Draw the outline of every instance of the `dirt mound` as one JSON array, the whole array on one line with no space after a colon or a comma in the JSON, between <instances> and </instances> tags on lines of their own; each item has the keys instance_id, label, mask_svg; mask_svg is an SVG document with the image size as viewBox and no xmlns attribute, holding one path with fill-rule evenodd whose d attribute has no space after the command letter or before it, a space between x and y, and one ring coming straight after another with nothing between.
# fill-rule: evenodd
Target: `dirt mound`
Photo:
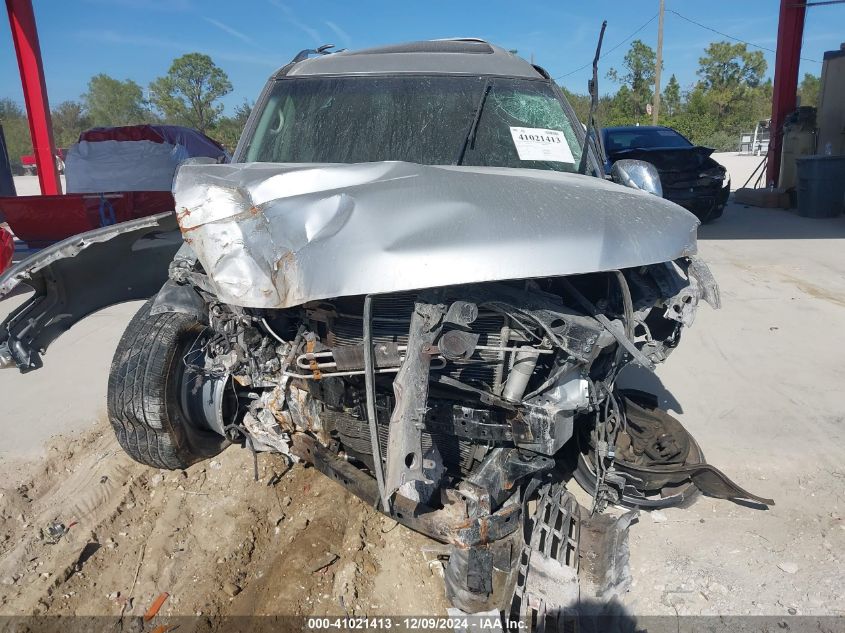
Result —
<instances>
[{"instance_id":1,"label":"dirt mound","mask_svg":"<svg viewBox=\"0 0 845 633\"><path fill-rule=\"evenodd\" d=\"M253 480L252 455L234 446L212 460L181 471L158 471L135 463L121 451L107 425L102 423L83 437L51 446L49 457L0 491L0 615L54 615L141 616L162 592L167 593L160 615L313 615L444 614L447 604L437 564L429 566L421 550L432 542L387 519L314 470L300 465L289 466L280 455L259 455L259 482Z\"/></svg>"}]
</instances>

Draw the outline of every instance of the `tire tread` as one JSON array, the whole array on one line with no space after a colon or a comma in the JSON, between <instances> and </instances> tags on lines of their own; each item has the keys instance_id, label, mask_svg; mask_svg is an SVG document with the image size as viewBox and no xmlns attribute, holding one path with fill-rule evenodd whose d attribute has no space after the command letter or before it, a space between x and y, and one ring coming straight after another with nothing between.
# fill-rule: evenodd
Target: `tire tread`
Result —
<instances>
[{"instance_id":1,"label":"tire tread","mask_svg":"<svg viewBox=\"0 0 845 633\"><path fill-rule=\"evenodd\" d=\"M194 442L186 431L187 422L184 418L173 386L175 377L172 373L180 370L181 359L177 355L186 337L199 335L202 326L193 316L179 313L150 314L153 300L149 300L129 323L118 345L112 362L109 380L107 406L109 419L119 444L134 459L143 464L164 469L181 469L220 452L227 444L225 438L205 431L192 433Z\"/></svg>"}]
</instances>

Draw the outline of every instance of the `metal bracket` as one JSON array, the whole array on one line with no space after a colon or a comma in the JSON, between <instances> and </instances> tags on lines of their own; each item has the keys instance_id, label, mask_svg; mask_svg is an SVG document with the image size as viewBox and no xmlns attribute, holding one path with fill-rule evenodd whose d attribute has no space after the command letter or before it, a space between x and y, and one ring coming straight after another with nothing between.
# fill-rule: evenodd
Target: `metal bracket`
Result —
<instances>
[{"instance_id":1,"label":"metal bracket","mask_svg":"<svg viewBox=\"0 0 845 633\"><path fill-rule=\"evenodd\" d=\"M432 302L425 302L425 296L421 295L411 320L405 360L394 380L395 407L391 415L388 439L385 484L385 492L388 497L397 491L403 484L415 481L431 483L424 471L421 441L421 432L425 425L429 383L429 372L431 357L427 350L431 349L441 329L446 307L436 302L437 296L429 292Z\"/></svg>"},{"instance_id":2,"label":"metal bracket","mask_svg":"<svg viewBox=\"0 0 845 633\"><path fill-rule=\"evenodd\" d=\"M484 409L477 409L442 401L432 401L426 416L426 429L434 433L441 433L484 442L509 442L513 440L511 428L497 412Z\"/></svg>"}]
</instances>

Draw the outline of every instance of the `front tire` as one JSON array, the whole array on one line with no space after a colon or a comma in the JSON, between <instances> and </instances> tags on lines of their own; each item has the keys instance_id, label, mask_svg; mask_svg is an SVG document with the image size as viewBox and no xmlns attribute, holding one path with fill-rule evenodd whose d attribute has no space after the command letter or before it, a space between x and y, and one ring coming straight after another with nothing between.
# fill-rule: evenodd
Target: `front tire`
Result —
<instances>
[{"instance_id":1,"label":"front tire","mask_svg":"<svg viewBox=\"0 0 845 633\"><path fill-rule=\"evenodd\" d=\"M128 325L117 347L111 367L108 386L108 417L121 447L135 460L143 464L164 469L181 469L220 453L229 443L225 437L213 431L200 420L191 419L186 413L182 393L186 369L183 358L203 333L204 325L193 316L179 313L151 314L152 299L139 310Z\"/></svg>"}]
</instances>

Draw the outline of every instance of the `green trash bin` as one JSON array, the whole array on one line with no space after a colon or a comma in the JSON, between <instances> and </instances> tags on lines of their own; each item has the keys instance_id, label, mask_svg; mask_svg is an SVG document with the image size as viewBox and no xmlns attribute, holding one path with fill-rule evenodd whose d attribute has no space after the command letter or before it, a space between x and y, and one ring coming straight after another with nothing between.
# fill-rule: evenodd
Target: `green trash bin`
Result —
<instances>
[{"instance_id":1,"label":"green trash bin","mask_svg":"<svg viewBox=\"0 0 845 633\"><path fill-rule=\"evenodd\" d=\"M816 218L827 218L839 216L845 209L845 156L806 156L797 158L798 185L797 190L798 214L805 217Z\"/></svg>"}]
</instances>

